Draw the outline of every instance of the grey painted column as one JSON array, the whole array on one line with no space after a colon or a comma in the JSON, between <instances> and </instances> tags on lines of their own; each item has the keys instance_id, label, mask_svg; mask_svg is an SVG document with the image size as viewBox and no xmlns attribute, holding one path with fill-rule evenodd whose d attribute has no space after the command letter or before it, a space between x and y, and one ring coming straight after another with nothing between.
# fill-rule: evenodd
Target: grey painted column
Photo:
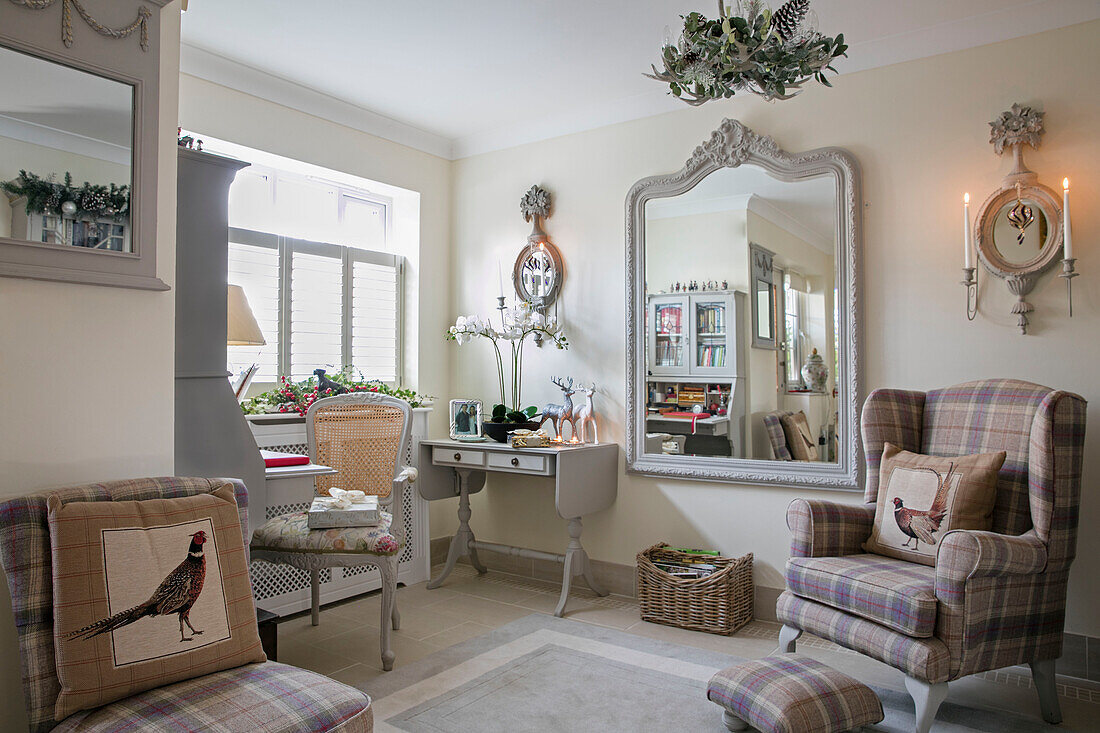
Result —
<instances>
[{"instance_id":1,"label":"grey painted column","mask_svg":"<svg viewBox=\"0 0 1100 733\"><path fill-rule=\"evenodd\" d=\"M175 293L175 475L183 476L240 478L249 490L249 530L263 524L265 468L262 458L226 376L227 350L228 191L237 171L249 165L245 162L181 148L178 152L177 235Z\"/></svg>"}]
</instances>

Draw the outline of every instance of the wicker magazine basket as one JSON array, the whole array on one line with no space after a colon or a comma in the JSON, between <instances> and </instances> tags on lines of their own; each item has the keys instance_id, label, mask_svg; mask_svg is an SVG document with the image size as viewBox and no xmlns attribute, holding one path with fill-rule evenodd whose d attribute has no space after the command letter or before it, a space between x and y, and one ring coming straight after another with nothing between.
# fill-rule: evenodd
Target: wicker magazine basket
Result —
<instances>
[{"instance_id":1,"label":"wicker magazine basket","mask_svg":"<svg viewBox=\"0 0 1100 733\"><path fill-rule=\"evenodd\" d=\"M637 596L642 620L711 633L730 635L753 619L754 593L751 553L738 558L706 557L704 561L719 567L708 577L696 579L676 578L654 565L654 561L682 564L691 559L699 560L701 556L688 554L670 549L666 543L659 543L637 555Z\"/></svg>"}]
</instances>

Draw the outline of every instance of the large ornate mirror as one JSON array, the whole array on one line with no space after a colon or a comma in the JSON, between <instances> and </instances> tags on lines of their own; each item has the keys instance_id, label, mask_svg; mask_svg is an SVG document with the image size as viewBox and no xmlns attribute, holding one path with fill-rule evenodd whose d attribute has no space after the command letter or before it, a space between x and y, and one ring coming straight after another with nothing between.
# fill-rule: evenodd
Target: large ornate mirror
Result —
<instances>
[{"instance_id":1,"label":"large ornate mirror","mask_svg":"<svg viewBox=\"0 0 1100 733\"><path fill-rule=\"evenodd\" d=\"M628 346L628 471L687 478L857 488L860 473L857 429L859 354L855 307L860 228L860 173L852 155L835 147L791 155L734 120L726 120L677 173L643 179L632 188L627 199Z\"/></svg>"}]
</instances>

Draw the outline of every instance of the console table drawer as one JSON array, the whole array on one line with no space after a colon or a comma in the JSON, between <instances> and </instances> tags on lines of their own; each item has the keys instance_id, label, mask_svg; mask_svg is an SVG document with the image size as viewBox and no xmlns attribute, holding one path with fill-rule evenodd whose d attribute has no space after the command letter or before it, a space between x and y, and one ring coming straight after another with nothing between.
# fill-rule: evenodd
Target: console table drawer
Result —
<instances>
[{"instance_id":1,"label":"console table drawer","mask_svg":"<svg viewBox=\"0 0 1100 733\"><path fill-rule=\"evenodd\" d=\"M548 456L542 455L535 455L500 453L494 452L488 454L488 464L490 468L506 471L529 473L543 475L550 475Z\"/></svg>"},{"instance_id":2,"label":"console table drawer","mask_svg":"<svg viewBox=\"0 0 1100 733\"><path fill-rule=\"evenodd\" d=\"M434 464L439 464L459 466L482 467L485 465L485 452L481 451L473 450L454 449L445 447L435 446L433 448L432 459Z\"/></svg>"}]
</instances>

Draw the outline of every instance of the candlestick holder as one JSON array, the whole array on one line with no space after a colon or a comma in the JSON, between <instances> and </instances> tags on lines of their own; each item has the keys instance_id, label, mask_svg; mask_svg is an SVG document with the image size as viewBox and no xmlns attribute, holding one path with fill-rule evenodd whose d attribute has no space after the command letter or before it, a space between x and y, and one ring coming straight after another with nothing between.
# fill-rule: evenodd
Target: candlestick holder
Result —
<instances>
[{"instance_id":1,"label":"candlestick holder","mask_svg":"<svg viewBox=\"0 0 1100 733\"><path fill-rule=\"evenodd\" d=\"M972 321L975 319L977 310L977 267L967 267L962 269L964 274L964 280L959 283L966 287L967 291L967 299L966 310L968 321Z\"/></svg>"},{"instance_id":2,"label":"candlestick holder","mask_svg":"<svg viewBox=\"0 0 1100 733\"><path fill-rule=\"evenodd\" d=\"M1066 280L1069 318L1073 316L1072 291L1072 279L1079 275L1075 270L1075 266L1076 258L1067 258L1062 260L1063 272L1058 276Z\"/></svg>"}]
</instances>

